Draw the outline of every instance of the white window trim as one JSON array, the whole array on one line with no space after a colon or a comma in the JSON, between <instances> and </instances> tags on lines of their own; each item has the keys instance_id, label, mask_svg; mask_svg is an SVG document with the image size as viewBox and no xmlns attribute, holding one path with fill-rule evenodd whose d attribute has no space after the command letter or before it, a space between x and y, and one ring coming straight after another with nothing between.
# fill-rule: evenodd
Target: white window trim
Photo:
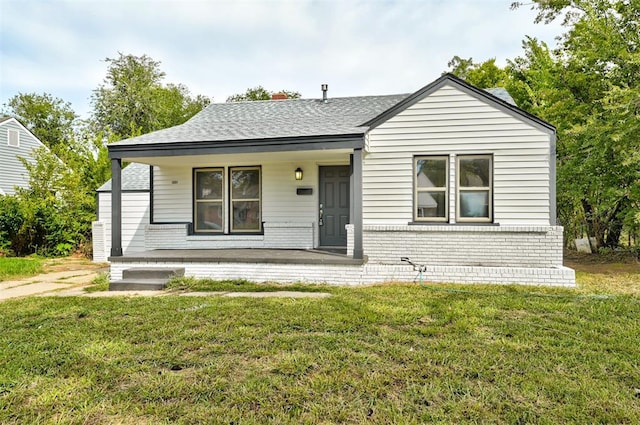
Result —
<instances>
[{"instance_id":1,"label":"white window trim","mask_svg":"<svg viewBox=\"0 0 640 425\"><path fill-rule=\"evenodd\" d=\"M231 233L253 233L262 232L262 171L260 166L239 166L235 167L229 167L229 183L228 187L229 193L229 203L228 207L229 213L229 227ZM258 170L258 198L242 198L237 200L233 198L233 191L231 185L232 180L231 175L233 172L240 170ZM259 206L259 214L258 229L234 229L234 223L233 208L234 202L253 202L257 201Z\"/></svg>"},{"instance_id":2,"label":"white window trim","mask_svg":"<svg viewBox=\"0 0 640 425\"><path fill-rule=\"evenodd\" d=\"M8 146L17 147L21 146L20 145L20 131L15 129L7 129L7 140ZM16 143L11 143L12 135L16 135L15 136Z\"/></svg>"},{"instance_id":3,"label":"white window trim","mask_svg":"<svg viewBox=\"0 0 640 425\"><path fill-rule=\"evenodd\" d=\"M412 167L414 196L413 209L413 218L415 222L449 222L449 191L450 187L449 180L449 164L450 160L448 155L416 155L413 159ZM445 187L431 187L419 188L418 185L416 172L417 166L417 161L426 159L429 160L443 160L445 163ZM418 217L417 211L418 209L418 194L421 192L445 192L445 212L444 217Z\"/></svg>"},{"instance_id":4,"label":"white window trim","mask_svg":"<svg viewBox=\"0 0 640 425\"><path fill-rule=\"evenodd\" d=\"M456 186L455 190L456 194L456 222L462 222L489 223L493 221L493 192L494 180L493 176L494 172L494 163L492 154L475 154L471 155L456 155ZM460 159L481 159L489 159L489 186L477 187L461 187L460 180ZM488 192L488 217L460 217L460 191L469 191Z\"/></svg>"},{"instance_id":5,"label":"white window trim","mask_svg":"<svg viewBox=\"0 0 640 425\"><path fill-rule=\"evenodd\" d=\"M219 233L223 233L226 226L226 217L225 198L226 184L225 171L224 167L211 167L207 168L199 168L194 170L193 189L193 205L194 209L193 216L193 220L194 232L201 234ZM222 173L222 185L221 198L217 199L202 199L200 201L197 197L197 177L199 172L208 172L210 171L218 171ZM198 229L198 204L220 203L222 210L222 229Z\"/></svg>"}]
</instances>

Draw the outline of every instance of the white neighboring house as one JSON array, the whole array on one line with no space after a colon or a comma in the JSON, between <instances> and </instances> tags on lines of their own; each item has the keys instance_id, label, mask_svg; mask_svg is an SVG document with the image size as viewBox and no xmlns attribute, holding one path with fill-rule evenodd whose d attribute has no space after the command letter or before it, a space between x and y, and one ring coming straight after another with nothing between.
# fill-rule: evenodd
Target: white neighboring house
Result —
<instances>
[{"instance_id":1,"label":"white neighboring house","mask_svg":"<svg viewBox=\"0 0 640 425\"><path fill-rule=\"evenodd\" d=\"M29 177L28 172L24 165L20 160L19 156L33 163L32 152L34 149L46 146L14 117L0 117L0 195L14 195L16 187L25 188L29 188Z\"/></svg>"},{"instance_id":2,"label":"white neighboring house","mask_svg":"<svg viewBox=\"0 0 640 425\"><path fill-rule=\"evenodd\" d=\"M556 225L555 176L555 127L517 107L504 90L481 90L448 73L412 94L331 98L323 86L323 98L212 104L182 125L110 144L114 200L110 216L114 218L110 233L115 243L110 247L111 277L117 281L128 267L183 267L188 276L355 284L414 279L416 273L399 260L403 256L425 266L425 278L431 281L575 285L575 273L562 265L563 228ZM134 252L126 244L128 210L140 208L139 200L130 200L125 190L127 169L120 169L123 160L151 165L149 220L140 222L139 231L144 233L144 251ZM279 257L264 261L254 259L247 249L342 250L351 262L308 263L291 259L292 253L283 251ZM222 249L246 249L232 254L237 258L222 258ZM101 222L110 220L101 213Z\"/></svg>"},{"instance_id":3,"label":"white neighboring house","mask_svg":"<svg viewBox=\"0 0 640 425\"><path fill-rule=\"evenodd\" d=\"M146 226L149 222L150 214L150 168L148 164L132 163L122 170L122 199L124 206L122 214L122 245L124 253L144 250L144 241ZM112 181L110 180L97 189L97 218L93 225L93 262L106 262L111 248L111 189Z\"/></svg>"}]
</instances>

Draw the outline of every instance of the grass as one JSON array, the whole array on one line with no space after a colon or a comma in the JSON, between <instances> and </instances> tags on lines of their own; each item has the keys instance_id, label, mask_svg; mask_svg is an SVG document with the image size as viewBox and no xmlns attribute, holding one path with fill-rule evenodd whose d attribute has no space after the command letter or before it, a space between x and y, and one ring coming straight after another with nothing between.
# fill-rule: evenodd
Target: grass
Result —
<instances>
[{"instance_id":1,"label":"grass","mask_svg":"<svg viewBox=\"0 0 640 425\"><path fill-rule=\"evenodd\" d=\"M325 285L311 285L302 283L294 284L264 283L257 283L242 279L228 279L224 280L202 279L198 279L191 277L179 277L171 280L168 285L168 289L180 291L199 292L260 292L283 291L314 292L326 291L329 287Z\"/></svg>"},{"instance_id":2,"label":"grass","mask_svg":"<svg viewBox=\"0 0 640 425\"><path fill-rule=\"evenodd\" d=\"M155 424L160 423L310 423L503 423L507 424L604 423L640 423L640 299L637 294L622 293L604 297L592 297L586 289L572 290L504 286L440 285L427 289L414 285L384 285L358 288L320 288L333 294L325 299L186 297L171 295L153 298L32 298L0 302L0 424L91 423ZM209 288L221 288L218 283L207 283Z\"/></svg>"},{"instance_id":3,"label":"grass","mask_svg":"<svg viewBox=\"0 0 640 425\"><path fill-rule=\"evenodd\" d=\"M41 272L43 267L43 260L36 258L24 258L0 257L0 282L5 280L21 278L35 275Z\"/></svg>"},{"instance_id":4,"label":"grass","mask_svg":"<svg viewBox=\"0 0 640 425\"><path fill-rule=\"evenodd\" d=\"M97 275L89 285L84 288L85 291L91 293L91 292L108 291L109 287L109 273L103 272Z\"/></svg>"}]
</instances>

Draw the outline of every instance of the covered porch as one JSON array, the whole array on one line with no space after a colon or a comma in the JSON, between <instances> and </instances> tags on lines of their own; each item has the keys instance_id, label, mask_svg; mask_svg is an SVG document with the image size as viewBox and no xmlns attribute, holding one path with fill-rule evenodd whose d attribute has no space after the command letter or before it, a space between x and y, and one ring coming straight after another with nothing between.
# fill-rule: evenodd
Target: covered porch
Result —
<instances>
[{"instance_id":1,"label":"covered porch","mask_svg":"<svg viewBox=\"0 0 640 425\"><path fill-rule=\"evenodd\" d=\"M109 150L112 166L111 239L110 262L121 263L134 255L129 253L123 256L122 241L122 162L135 162L152 165L150 220L145 229L145 256L151 257L172 252L178 257L177 250L194 254L183 258L190 261L198 251L207 250L207 255L197 258L221 259L210 254L215 250L260 249L273 253L271 262L288 254L274 255L277 250L310 250L324 248L347 252L347 225L349 225L349 252L351 260L363 261L362 236L362 169L364 138L361 134L347 137L318 137L299 139L246 141L227 143L214 142L131 145L125 144L112 145ZM247 192L238 182L247 176L251 177L255 187ZM212 190L206 183L213 180L221 186ZM343 176L333 180L329 171L336 171ZM343 204L339 213L331 209L334 204ZM337 244L331 234L343 233ZM329 196L337 196L336 201L330 200Z\"/></svg>"}]
</instances>

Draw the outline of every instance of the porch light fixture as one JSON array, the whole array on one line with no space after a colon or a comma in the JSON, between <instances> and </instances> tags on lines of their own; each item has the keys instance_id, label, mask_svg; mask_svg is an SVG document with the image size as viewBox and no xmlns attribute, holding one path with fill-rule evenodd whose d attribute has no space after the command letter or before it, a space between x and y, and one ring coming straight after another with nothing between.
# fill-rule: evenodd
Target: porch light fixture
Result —
<instances>
[{"instance_id":1,"label":"porch light fixture","mask_svg":"<svg viewBox=\"0 0 640 425\"><path fill-rule=\"evenodd\" d=\"M295 171L295 180L299 181L303 179L303 171L302 169L298 167Z\"/></svg>"}]
</instances>

